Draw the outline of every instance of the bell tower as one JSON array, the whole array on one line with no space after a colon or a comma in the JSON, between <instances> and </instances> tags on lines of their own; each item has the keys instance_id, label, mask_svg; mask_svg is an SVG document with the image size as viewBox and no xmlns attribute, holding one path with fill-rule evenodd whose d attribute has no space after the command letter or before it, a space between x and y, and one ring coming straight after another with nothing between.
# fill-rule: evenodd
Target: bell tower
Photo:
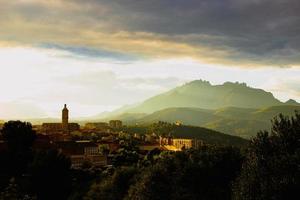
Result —
<instances>
[{"instance_id":1,"label":"bell tower","mask_svg":"<svg viewBox=\"0 0 300 200\"><path fill-rule=\"evenodd\" d=\"M68 105L64 104L64 107L62 111L62 128L65 133L69 132L68 131L68 127L69 121L68 123L69 115L69 109L68 111L67 106Z\"/></svg>"}]
</instances>

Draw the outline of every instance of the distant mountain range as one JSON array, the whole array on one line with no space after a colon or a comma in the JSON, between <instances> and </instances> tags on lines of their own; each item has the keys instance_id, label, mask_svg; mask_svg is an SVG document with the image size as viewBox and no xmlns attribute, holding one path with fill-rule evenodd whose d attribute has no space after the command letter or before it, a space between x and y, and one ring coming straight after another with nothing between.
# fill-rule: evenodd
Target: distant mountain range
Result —
<instances>
[{"instance_id":1,"label":"distant mountain range","mask_svg":"<svg viewBox=\"0 0 300 200\"><path fill-rule=\"evenodd\" d=\"M208 81L196 80L151 98L139 104L125 107L113 112L98 116L96 117L106 120L116 118L123 120L126 124L141 123L150 123L158 121L164 121L171 122L180 121L185 124L197 126L201 126L229 134L248 138L253 136L260 130L270 128L270 120L275 116L281 113L288 115L292 115L295 110L300 110L300 104L292 99L286 102L282 102L275 98L272 93L259 89L250 87L243 83L237 83L227 82L221 85L211 85Z\"/></svg>"},{"instance_id":2,"label":"distant mountain range","mask_svg":"<svg viewBox=\"0 0 300 200\"><path fill-rule=\"evenodd\" d=\"M283 105L289 105L300 106L300 104L294 100L291 99L286 102L282 102L275 98L271 92L267 92L261 89L253 88L248 86L244 83L238 83L226 82L221 85L211 85L208 81L196 80L175 88L169 91L150 98L139 104L130 106L126 106L111 113L106 113L107 116L114 114L120 114L125 112L130 113L150 113L167 108L174 107L193 107L205 109L218 109L226 107L255 108L259 108Z\"/></svg>"}]
</instances>

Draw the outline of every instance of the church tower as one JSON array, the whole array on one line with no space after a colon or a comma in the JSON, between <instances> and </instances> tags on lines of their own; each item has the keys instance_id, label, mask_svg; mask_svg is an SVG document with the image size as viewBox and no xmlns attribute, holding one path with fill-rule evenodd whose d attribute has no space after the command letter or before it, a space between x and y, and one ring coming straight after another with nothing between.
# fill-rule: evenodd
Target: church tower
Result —
<instances>
[{"instance_id":1,"label":"church tower","mask_svg":"<svg viewBox=\"0 0 300 200\"><path fill-rule=\"evenodd\" d=\"M68 133L68 128L69 130L68 126L69 122L68 123L69 115L69 109L68 111L67 106L68 105L64 104L64 107L62 111L62 128L65 133Z\"/></svg>"}]
</instances>

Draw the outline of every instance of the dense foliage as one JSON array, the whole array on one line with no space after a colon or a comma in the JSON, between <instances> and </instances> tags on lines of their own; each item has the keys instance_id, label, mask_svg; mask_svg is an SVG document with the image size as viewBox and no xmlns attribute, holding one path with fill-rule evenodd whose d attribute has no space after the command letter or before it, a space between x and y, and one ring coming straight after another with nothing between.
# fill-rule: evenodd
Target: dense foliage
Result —
<instances>
[{"instance_id":1,"label":"dense foliage","mask_svg":"<svg viewBox=\"0 0 300 200\"><path fill-rule=\"evenodd\" d=\"M114 200L123 199L126 195L128 189L131 184L132 184L134 175L136 174L136 170L138 170L134 167L120 167L122 168L117 168L115 172L111 175L107 175L100 183L96 183L92 185L90 190L83 199L88 200L101 199L106 200Z\"/></svg>"},{"instance_id":2,"label":"dense foliage","mask_svg":"<svg viewBox=\"0 0 300 200\"><path fill-rule=\"evenodd\" d=\"M277 118L274 119L271 133L263 132L258 133L257 137L252 140L249 146L246 161L244 162L242 172L237 182L235 190L235 199L247 199L251 200L262 199L295 199L299 197L300 179L300 113L296 113L295 116L290 119L281 115Z\"/></svg>"},{"instance_id":3,"label":"dense foliage","mask_svg":"<svg viewBox=\"0 0 300 200\"><path fill-rule=\"evenodd\" d=\"M166 199L184 199L188 200L197 199L231 199L231 193L230 189L232 183L238 174L242 161L242 156L237 148L225 147L207 147L207 146L198 150L194 150L172 153L168 153L160 155L155 164L142 168L137 176L135 184L130 187L127 199L133 199L146 200L155 199L159 200Z\"/></svg>"},{"instance_id":4,"label":"dense foliage","mask_svg":"<svg viewBox=\"0 0 300 200\"><path fill-rule=\"evenodd\" d=\"M35 131L33 131L30 123L23 122L19 121L8 121L4 126L2 130L2 136L8 147L8 152L4 153L3 158L7 159L4 164L4 166L6 162L11 164L6 168L6 172L11 176L16 175L20 176L22 173L26 173L28 163L32 158L32 148L31 148L36 136Z\"/></svg>"},{"instance_id":5,"label":"dense foliage","mask_svg":"<svg viewBox=\"0 0 300 200\"><path fill-rule=\"evenodd\" d=\"M1 190L0 199L8 199L12 200L17 199L41 199L45 200L50 199L66 199L69 195L71 183L70 170L70 160L55 150L43 151L35 151L31 148L36 137L35 131L33 131L30 123L18 121L10 121L5 123L2 132L2 136L7 145L7 151L2 151L0 154L0 159L1 163L0 168L0 180L1 185L0 186Z\"/></svg>"}]
</instances>

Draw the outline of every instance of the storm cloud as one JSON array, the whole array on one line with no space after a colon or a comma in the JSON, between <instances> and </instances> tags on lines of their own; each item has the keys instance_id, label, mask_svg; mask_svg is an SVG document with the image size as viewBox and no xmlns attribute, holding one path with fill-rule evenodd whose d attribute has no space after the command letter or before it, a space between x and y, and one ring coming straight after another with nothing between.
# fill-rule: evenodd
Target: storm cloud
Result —
<instances>
[{"instance_id":1,"label":"storm cloud","mask_svg":"<svg viewBox=\"0 0 300 200\"><path fill-rule=\"evenodd\" d=\"M28 44L38 44L42 43L74 46L73 50L86 44L86 48L98 48L106 52L116 51L123 55L125 52L130 57L140 56L149 58L166 57L191 57L201 61L219 64L247 66L268 66L287 67L300 65L300 2L296 0L169 0L90 0L83 1L75 0L64 1L56 0L48 1L26 0L19 0L12 3L0 0L1 4L0 24L4 30L0 34L0 40L5 41L13 41Z\"/></svg>"}]
</instances>

